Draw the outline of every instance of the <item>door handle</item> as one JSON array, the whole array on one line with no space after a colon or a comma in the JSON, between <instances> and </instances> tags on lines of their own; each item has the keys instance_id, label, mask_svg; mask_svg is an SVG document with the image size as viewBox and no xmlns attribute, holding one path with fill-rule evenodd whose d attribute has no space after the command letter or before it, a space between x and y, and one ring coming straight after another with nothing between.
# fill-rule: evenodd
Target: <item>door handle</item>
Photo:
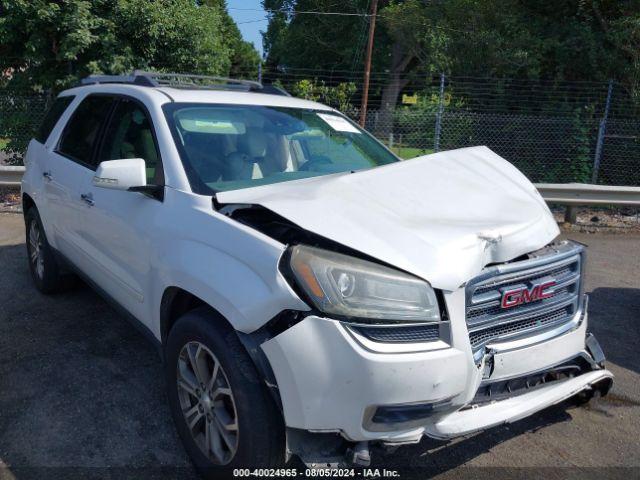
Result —
<instances>
[{"instance_id":1,"label":"door handle","mask_svg":"<svg viewBox=\"0 0 640 480\"><path fill-rule=\"evenodd\" d=\"M45 179L49 181L53 180L52 179L52 175L50 171L44 171L42 174Z\"/></svg>"},{"instance_id":2,"label":"door handle","mask_svg":"<svg viewBox=\"0 0 640 480\"><path fill-rule=\"evenodd\" d=\"M94 204L93 197L91 193L83 193L85 194L81 194L81 199L90 206L93 206Z\"/></svg>"}]
</instances>

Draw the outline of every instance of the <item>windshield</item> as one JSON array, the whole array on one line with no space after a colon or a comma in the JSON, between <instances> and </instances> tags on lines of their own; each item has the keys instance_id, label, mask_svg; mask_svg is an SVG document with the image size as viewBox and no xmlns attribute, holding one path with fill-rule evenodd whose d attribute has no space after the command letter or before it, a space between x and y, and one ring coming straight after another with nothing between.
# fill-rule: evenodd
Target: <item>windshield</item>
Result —
<instances>
[{"instance_id":1,"label":"windshield","mask_svg":"<svg viewBox=\"0 0 640 480\"><path fill-rule=\"evenodd\" d=\"M376 140L345 117L331 111L259 106L170 103L162 106L193 190L197 193L207 194L341 172L359 170L399 161L400 160Z\"/></svg>"}]
</instances>

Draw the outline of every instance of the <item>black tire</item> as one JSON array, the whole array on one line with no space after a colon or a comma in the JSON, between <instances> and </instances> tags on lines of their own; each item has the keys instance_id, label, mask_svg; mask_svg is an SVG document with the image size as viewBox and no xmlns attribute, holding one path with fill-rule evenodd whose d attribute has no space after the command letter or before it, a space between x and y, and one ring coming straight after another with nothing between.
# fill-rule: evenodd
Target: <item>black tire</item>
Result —
<instances>
[{"instance_id":1,"label":"black tire","mask_svg":"<svg viewBox=\"0 0 640 480\"><path fill-rule=\"evenodd\" d=\"M69 276L61 273L60 268L57 262L53 251L48 242L38 211L35 207L31 207L25 214L26 238L27 256L30 271L33 281L40 292L47 294L58 292L69 286ZM35 248L38 252L33 252Z\"/></svg>"},{"instance_id":2,"label":"black tire","mask_svg":"<svg viewBox=\"0 0 640 480\"><path fill-rule=\"evenodd\" d=\"M233 330L221 316L209 308L202 307L184 314L171 329L164 348L165 360L164 364L170 408L179 435L189 456L200 473L206 478L232 478L234 468L278 468L285 464L285 437L282 417L273 400L263 384L252 361ZM184 354L188 345L195 349L199 343L211 352L223 371L222 381L227 383L231 390L235 406L237 430L237 448L227 464L217 464L212 460L213 454L206 455L194 438L183 413L184 399L195 404L197 395L188 395L178 387L178 370L180 360L183 369L186 363Z\"/></svg>"}]
</instances>

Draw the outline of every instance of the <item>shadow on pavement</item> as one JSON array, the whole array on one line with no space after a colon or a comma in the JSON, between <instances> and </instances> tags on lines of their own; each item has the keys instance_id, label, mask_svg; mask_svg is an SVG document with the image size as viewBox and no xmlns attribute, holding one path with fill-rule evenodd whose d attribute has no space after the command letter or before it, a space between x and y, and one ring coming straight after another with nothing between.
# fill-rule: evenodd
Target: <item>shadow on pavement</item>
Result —
<instances>
[{"instance_id":1,"label":"shadow on pavement","mask_svg":"<svg viewBox=\"0 0 640 480\"><path fill-rule=\"evenodd\" d=\"M589 330L594 333L601 345L608 361L639 374L640 372L640 353L637 348L640 343L640 289L632 288L607 288L603 287L595 289L589 293L590 298L589 307Z\"/></svg>"},{"instance_id":2,"label":"shadow on pavement","mask_svg":"<svg viewBox=\"0 0 640 480\"><path fill-rule=\"evenodd\" d=\"M49 478L115 477L186 478L195 475L174 430L166 401L161 362L153 346L91 290L83 286L64 294L45 296L36 291L29 276L24 245L0 247L0 260L4 273L0 278L0 439L0 477L37 478L44 474ZM564 403L511 425L492 429L484 433L447 444L426 439L417 445L403 447L402 455L386 454L380 447L373 451L374 467L425 469L431 476L463 465L501 443L528 432L572 419ZM636 347L639 340L640 289L597 288L591 294L591 327L611 360L619 365L638 372ZM410 474L402 478L422 478ZM2 461L10 467L3 470Z\"/></svg>"}]
</instances>

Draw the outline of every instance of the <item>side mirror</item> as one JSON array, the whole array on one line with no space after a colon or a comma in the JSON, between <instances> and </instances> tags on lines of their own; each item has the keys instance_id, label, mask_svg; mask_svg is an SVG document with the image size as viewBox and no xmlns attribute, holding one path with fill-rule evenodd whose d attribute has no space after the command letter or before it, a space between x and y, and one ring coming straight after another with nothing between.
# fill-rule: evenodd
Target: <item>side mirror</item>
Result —
<instances>
[{"instance_id":1,"label":"side mirror","mask_svg":"<svg viewBox=\"0 0 640 480\"><path fill-rule=\"evenodd\" d=\"M128 190L134 187L146 187L146 165L144 160L140 158L133 158L131 159L123 159L104 161L100 163L93 178L93 185L97 187L118 190Z\"/></svg>"}]
</instances>

